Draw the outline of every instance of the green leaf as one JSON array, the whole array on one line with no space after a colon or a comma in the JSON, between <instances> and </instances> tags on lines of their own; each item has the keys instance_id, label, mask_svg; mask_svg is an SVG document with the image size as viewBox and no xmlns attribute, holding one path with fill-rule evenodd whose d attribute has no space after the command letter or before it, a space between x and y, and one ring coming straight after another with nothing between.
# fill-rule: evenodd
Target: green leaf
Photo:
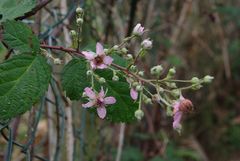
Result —
<instances>
[{"instance_id":1,"label":"green leaf","mask_svg":"<svg viewBox=\"0 0 240 161\"><path fill-rule=\"evenodd\" d=\"M117 54L115 53L110 56L113 58L113 63L117 64L118 65L123 67L127 67L129 63L124 59L120 56Z\"/></svg>"},{"instance_id":2,"label":"green leaf","mask_svg":"<svg viewBox=\"0 0 240 161\"><path fill-rule=\"evenodd\" d=\"M23 14L30 11L35 7L36 3L36 0L0 0L0 23L3 22L8 19L8 20L12 20L16 18L25 15Z\"/></svg>"},{"instance_id":3,"label":"green leaf","mask_svg":"<svg viewBox=\"0 0 240 161\"><path fill-rule=\"evenodd\" d=\"M14 20L12 21L7 21L4 23L3 24L4 30L3 39L11 48L19 50L21 52L32 52L39 53L40 49L40 44L38 39L34 34L30 28L25 24L19 21L14 21Z\"/></svg>"},{"instance_id":4,"label":"green leaf","mask_svg":"<svg viewBox=\"0 0 240 161\"><path fill-rule=\"evenodd\" d=\"M72 100L79 100L82 95L83 91L85 87L90 86L90 82L89 79L86 74L87 70L87 66L86 62L82 59L78 59L74 58L65 66L63 70L61 82L64 90L66 91L66 95Z\"/></svg>"},{"instance_id":5,"label":"green leaf","mask_svg":"<svg viewBox=\"0 0 240 161\"><path fill-rule=\"evenodd\" d=\"M108 89L107 97L108 96L113 96L115 97L117 101L116 103L112 105L107 107L107 119L113 122L131 122L136 120L136 119L134 115L135 112L138 108L138 103L135 103L130 96L130 92L129 85L123 77L118 75L120 79L118 80L120 81L112 81L112 75L113 77L112 71L108 70L97 70L97 72L96 72L100 77L104 77L106 81L106 83L104 84L102 84L103 87ZM101 85L98 84L98 89Z\"/></svg>"},{"instance_id":6,"label":"green leaf","mask_svg":"<svg viewBox=\"0 0 240 161\"><path fill-rule=\"evenodd\" d=\"M130 122L135 120L134 114L138 107L138 104L131 99L130 94L129 86L125 79L120 75L120 80L116 82L112 80L112 71L108 70L96 70L96 74L106 79L106 83L101 85L95 80L95 86L98 93L102 85L105 90L108 89L107 96L113 96L116 98L117 102L113 105L107 107L107 119L113 122ZM66 91L66 95L72 100L80 100L85 87L91 87L90 78L86 75L87 69L87 65L85 60L81 59L77 59L73 59L64 67L61 80L64 91ZM89 111L96 110L96 109L93 108Z\"/></svg>"},{"instance_id":7,"label":"green leaf","mask_svg":"<svg viewBox=\"0 0 240 161\"><path fill-rule=\"evenodd\" d=\"M45 58L39 55L35 56L30 55L20 54L6 61L0 65L0 120L5 120L10 119L20 114L22 114L29 110L32 105L37 102L39 98L43 95L47 88L51 77L50 67L46 62Z\"/></svg>"}]
</instances>

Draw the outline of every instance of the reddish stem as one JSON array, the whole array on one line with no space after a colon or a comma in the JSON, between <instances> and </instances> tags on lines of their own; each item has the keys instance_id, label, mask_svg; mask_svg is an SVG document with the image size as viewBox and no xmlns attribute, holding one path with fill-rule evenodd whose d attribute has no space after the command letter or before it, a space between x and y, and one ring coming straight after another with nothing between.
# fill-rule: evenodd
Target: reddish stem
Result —
<instances>
[{"instance_id":1,"label":"reddish stem","mask_svg":"<svg viewBox=\"0 0 240 161\"><path fill-rule=\"evenodd\" d=\"M78 51L75 49L69 48L65 48L61 46L52 46L44 44L41 44L41 48L50 49L56 50L63 51L70 53L72 53L78 56L85 58L84 54L80 51ZM113 63L110 65L122 71L128 75L130 75L134 77L138 80L142 82L142 83L147 82L145 83L149 83L153 85L155 84L153 84L149 81L141 77L136 74L129 71L128 69Z\"/></svg>"}]
</instances>

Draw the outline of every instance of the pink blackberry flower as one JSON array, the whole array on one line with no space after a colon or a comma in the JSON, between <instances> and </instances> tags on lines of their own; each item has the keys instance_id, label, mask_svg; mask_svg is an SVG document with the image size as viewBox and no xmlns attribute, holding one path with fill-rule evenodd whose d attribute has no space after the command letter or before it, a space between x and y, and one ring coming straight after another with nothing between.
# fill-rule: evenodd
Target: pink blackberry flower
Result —
<instances>
[{"instance_id":1,"label":"pink blackberry flower","mask_svg":"<svg viewBox=\"0 0 240 161\"><path fill-rule=\"evenodd\" d=\"M111 96L109 97L105 97L106 93L104 91L102 87L101 86L101 91L98 93L93 91L91 88L87 87L84 89L84 93L88 98L89 102L85 103L87 104L83 104L81 105L85 108L96 107L97 109L97 113L100 118L103 119L105 118L107 112L106 110L106 106L109 105L117 103L115 98Z\"/></svg>"},{"instance_id":2,"label":"pink blackberry flower","mask_svg":"<svg viewBox=\"0 0 240 161\"><path fill-rule=\"evenodd\" d=\"M181 123L182 117L184 113L187 113L193 110L193 106L192 102L188 99L186 99L182 96L180 96L180 99L173 104L173 120L174 118L173 124L173 128L179 132L181 131L182 127Z\"/></svg>"},{"instance_id":3,"label":"pink blackberry flower","mask_svg":"<svg viewBox=\"0 0 240 161\"><path fill-rule=\"evenodd\" d=\"M90 63L91 68L94 69L104 69L108 67L113 62L113 58L110 58L112 57L106 55L104 51L103 46L99 43L97 43L96 46L96 53L89 51L84 51L82 52L85 57Z\"/></svg>"}]
</instances>

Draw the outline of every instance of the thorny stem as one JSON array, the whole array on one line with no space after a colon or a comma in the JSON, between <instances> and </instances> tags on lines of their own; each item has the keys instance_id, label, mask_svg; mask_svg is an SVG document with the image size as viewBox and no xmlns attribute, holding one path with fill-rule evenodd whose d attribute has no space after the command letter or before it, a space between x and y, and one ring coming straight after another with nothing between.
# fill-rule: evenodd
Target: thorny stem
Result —
<instances>
[{"instance_id":1,"label":"thorny stem","mask_svg":"<svg viewBox=\"0 0 240 161\"><path fill-rule=\"evenodd\" d=\"M140 50L135 58L132 63L128 65L127 69L128 69L133 65L135 65L139 57L142 53L143 51L144 53L143 49L140 49Z\"/></svg>"},{"instance_id":2,"label":"thorny stem","mask_svg":"<svg viewBox=\"0 0 240 161\"><path fill-rule=\"evenodd\" d=\"M50 49L64 51L70 53L72 53L76 54L76 55L84 58L84 56L82 52L80 51L76 51L75 49L69 48L65 48L61 46L53 46L42 44L41 47L46 49ZM141 82L144 83L144 82L152 85L155 86L152 82L139 76L138 75L133 73L126 68L120 66L116 64L113 63L110 65L122 71L127 74L132 76L133 77L137 79Z\"/></svg>"},{"instance_id":3,"label":"thorny stem","mask_svg":"<svg viewBox=\"0 0 240 161\"><path fill-rule=\"evenodd\" d=\"M123 72L127 75L131 76L136 79L143 84L145 83L150 85L156 88L157 90L157 86L153 83L155 82L160 83L165 81L172 82L177 82L190 83L190 80L171 80L167 78L167 77L160 80L158 79L146 79L132 72L127 68L120 66L116 64L112 63L111 66L114 67L119 70ZM41 48L47 49L51 49L55 50L64 51L70 54L74 54L80 57L81 57L85 58L83 53L80 51L75 50L77 49L69 48L65 48L61 46L52 46L44 44L41 44ZM198 85L202 83L202 81L197 84L185 87L180 88L179 90L182 90L189 89ZM130 36L132 37L127 38L127 41L134 37L135 36ZM166 90L164 91L170 92L172 92L168 90ZM124 40L123 43L125 42ZM121 43L120 45L122 45Z\"/></svg>"},{"instance_id":4,"label":"thorny stem","mask_svg":"<svg viewBox=\"0 0 240 161\"><path fill-rule=\"evenodd\" d=\"M130 35L132 36L125 38L123 42L118 45L120 47L121 47L126 43L137 36L133 35Z\"/></svg>"},{"instance_id":5,"label":"thorny stem","mask_svg":"<svg viewBox=\"0 0 240 161\"><path fill-rule=\"evenodd\" d=\"M127 37L122 41L124 42L122 42L118 45L117 45L119 49L121 48L128 42L132 39L136 37L137 36L133 35L129 37ZM113 50L114 52L114 47L112 47L112 49L111 47L107 53L108 54L110 54Z\"/></svg>"},{"instance_id":6,"label":"thorny stem","mask_svg":"<svg viewBox=\"0 0 240 161\"><path fill-rule=\"evenodd\" d=\"M77 51L79 51L81 38L82 28L82 23L79 27L78 25L78 29L77 42Z\"/></svg>"}]
</instances>

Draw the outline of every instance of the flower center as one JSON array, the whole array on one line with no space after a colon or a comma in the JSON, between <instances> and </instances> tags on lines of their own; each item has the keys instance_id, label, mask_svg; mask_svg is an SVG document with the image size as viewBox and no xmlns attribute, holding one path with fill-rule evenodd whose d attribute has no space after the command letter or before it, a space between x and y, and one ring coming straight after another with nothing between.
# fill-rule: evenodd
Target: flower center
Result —
<instances>
[{"instance_id":1,"label":"flower center","mask_svg":"<svg viewBox=\"0 0 240 161\"><path fill-rule=\"evenodd\" d=\"M104 104L104 102L99 99L96 100L96 104L98 107L102 107Z\"/></svg>"},{"instance_id":2,"label":"flower center","mask_svg":"<svg viewBox=\"0 0 240 161\"><path fill-rule=\"evenodd\" d=\"M187 99L185 99L180 102L179 110L185 112L190 112L194 110L194 109L193 105L191 101Z\"/></svg>"},{"instance_id":3,"label":"flower center","mask_svg":"<svg viewBox=\"0 0 240 161\"><path fill-rule=\"evenodd\" d=\"M94 60L95 60L96 65L99 65L103 63L103 58L101 56L97 56Z\"/></svg>"}]
</instances>

